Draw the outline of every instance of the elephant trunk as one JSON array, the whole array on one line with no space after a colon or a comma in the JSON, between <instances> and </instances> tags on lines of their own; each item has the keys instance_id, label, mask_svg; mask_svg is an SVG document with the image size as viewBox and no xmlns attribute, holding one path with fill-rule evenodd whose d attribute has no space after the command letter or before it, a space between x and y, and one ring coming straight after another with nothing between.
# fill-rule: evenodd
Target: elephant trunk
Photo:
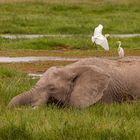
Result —
<instances>
[{"instance_id":1,"label":"elephant trunk","mask_svg":"<svg viewBox=\"0 0 140 140\"><path fill-rule=\"evenodd\" d=\"M48 94L36 85L36 86L32 88L32 89L28 91L23 93L16 96L9 102L8 107L16 107L24 105L31 105L32 107L37 106L41 105L39 104L45 104L43 103L47 102L48 98Z\"/></svg>"},{"instance_id":2,"label":"elephant trunk","mask_svg":"<svg viewBox=\"0 0 140 140\"><path fill-rule=\"evenodd\" d=\"M18 95L11 100L8 105L8 107L17 107L18 106L31 104L31 100L32 94L31 95L30 91L23 93L19 95Z\"/></svg>"}]
</instances>

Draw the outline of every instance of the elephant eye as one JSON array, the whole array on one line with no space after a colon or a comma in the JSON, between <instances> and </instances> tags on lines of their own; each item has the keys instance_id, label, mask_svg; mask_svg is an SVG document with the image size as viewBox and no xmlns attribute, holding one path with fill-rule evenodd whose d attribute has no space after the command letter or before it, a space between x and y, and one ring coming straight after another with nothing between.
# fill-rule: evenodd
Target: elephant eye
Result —
<instances>
[{"instance_id":1,"label":"elephant eye","mask_svg":"<svg viewBox=\"0 0 140 140\"><path fill-rule=\"evenodd\" d=\"M48 85L48 89L52 91L54 91L56 89L54 85Z\"/></svg>"},{"instance_id":2,"label":"elephant eye","mask_svg":"<svg viewBox=\"0 0 140 140\"><path fill-rule=\"evenodd\" d=\"M50 90L53 91L57 88L54 87L51 87Z\"/></svg>"}]
</instances>

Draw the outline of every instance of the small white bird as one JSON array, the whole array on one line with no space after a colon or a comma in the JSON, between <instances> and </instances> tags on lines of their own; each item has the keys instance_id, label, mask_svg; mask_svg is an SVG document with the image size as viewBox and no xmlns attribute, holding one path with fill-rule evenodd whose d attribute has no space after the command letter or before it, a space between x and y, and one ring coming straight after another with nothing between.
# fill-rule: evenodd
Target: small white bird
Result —
<instances>
[{"instance_id":1,"label":"small white bird","mask_svg":"<svg viewBox=\"0 0 140 140\"><path fill-rule=\"evenodd\" d=\"M117 41L117 42L119 45L118 50L118 54L120 58L124 57L124 50L121 46L121 41Z\"/></svg>"},{"instance_id":2,"label":"small white bird","mask_svg":"<svg viewBox=\"0 0 140 140\"><path fill-rule=\"evenodd\" d=\"M109 47L107 39L108 36L109 38L109 34L106 34L105 37L102 33L103 25L100 24L95 28L94 33L91 39L93 43L97 43L95 44L102 46L102 48L103 48L107 51L109 51Z\"/></svg>"}]
</instances>

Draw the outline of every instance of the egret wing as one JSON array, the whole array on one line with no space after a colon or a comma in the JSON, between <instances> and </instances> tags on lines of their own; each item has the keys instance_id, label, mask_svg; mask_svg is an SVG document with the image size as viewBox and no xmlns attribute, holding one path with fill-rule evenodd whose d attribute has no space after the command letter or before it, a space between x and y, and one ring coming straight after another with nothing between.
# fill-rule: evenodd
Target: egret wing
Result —
<instances>
[{"instance_id":1,"label":"egret wing","mask_svg":"<svg viewBox=\"0 0 140 140\"><path fill-rule=\"evenodd\" d=\"M93 35L91 38L92 43L96 42L95 41L95 39Z\"/></svg>"},{"instance_id":2,"label":"egret wing","mask_svg":"<svg viewBox=\"0 0 140 140\"><path fill-rule=\"evenodd\" d=\"M101 46L103 47L101 48L104 48L107 52L109 49L109 47L108 42L106 38L106 37L103 36L101 37L96 38L95 43Z\"/></svg>"}]
</instances>

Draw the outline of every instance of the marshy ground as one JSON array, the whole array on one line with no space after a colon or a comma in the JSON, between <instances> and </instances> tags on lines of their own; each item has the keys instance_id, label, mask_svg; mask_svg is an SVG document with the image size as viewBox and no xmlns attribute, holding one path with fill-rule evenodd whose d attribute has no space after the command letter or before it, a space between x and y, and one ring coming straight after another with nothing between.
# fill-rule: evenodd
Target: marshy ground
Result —
<instances>
[{"instance_id":1,"label":"marshy ground","mask_svg":"<svg viewBox=\"0 0 140 140\"><path fill-rule=\"evenodd\" d=\"M48 37L25 39L8 39L0 38L0 56L16 57L21 56L47 56L70 57L76 57L80 58L97 56L98 57L118 57L116 41L120 40L125 51L126 56L140 56L140 36L127 38L115 37L111 36L109 39L110 51L106 52L99 47L97 51L91 42L91 37L94 27L101 23L104 27L103 33L118 34L133 34L140 33L139 23L140 23L140 0L116 0L112 1L104 0L103 1L81 0L57 1L53 0L49 1L41 0L37 1L33 0L0 0L0 34L3 35L20 34L45 34L60 35L55 37ZM47 140L45 139L53 140L57 139L79 140L77 139L86 140L99 139L106 140L110 139L119 140L140 140L140 106L139 102L128 103L107 105L98 104L83 110L80 110L72 108L59 108L54 105L44 106L35 110L29 107L26 107L11 109L6 108L8 103L12 97L29 89L35 84L38 79L32 79L26 74L31 73L42 73L50 67L53 66L66 65L71 63L74 61L35 61L37 62L19 63L0 63L0 139L5 140L27 139L38 140ZM77 36L72 36L62 37L61 35L69 35L70 33Z\"/></svg>"}]
</instances>

